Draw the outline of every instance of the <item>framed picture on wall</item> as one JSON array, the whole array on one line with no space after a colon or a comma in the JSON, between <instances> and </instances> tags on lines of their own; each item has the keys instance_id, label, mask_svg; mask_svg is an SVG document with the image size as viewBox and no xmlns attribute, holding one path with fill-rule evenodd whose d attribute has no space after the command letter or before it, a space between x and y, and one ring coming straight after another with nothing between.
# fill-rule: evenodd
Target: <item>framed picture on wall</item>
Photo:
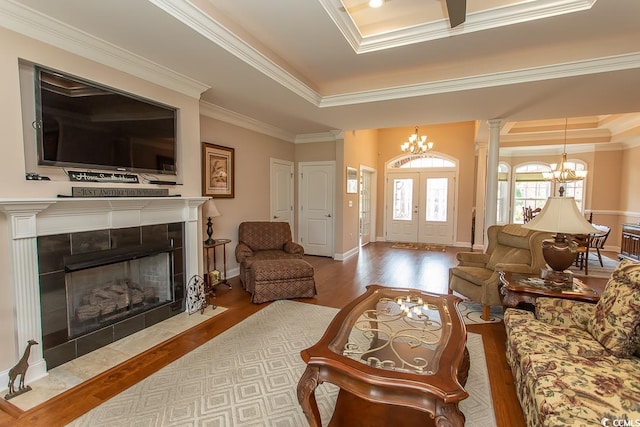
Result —
<instances>
[{"instance_id":1,"label":"framed picture on wall","mask_svg":"<svg viewBox=\"0 0 640 427\"><path fill-rule=\"evenodd\" d=\"M203 196L209 196L215 198L234 198L235 169L234 168L234 149L204 142L202 144L202 192Z\"/></svg>"},{"instance_id":2,"label":"framed picture on wall","mask_svg":"<svg viewBox=\"0 0 640 427\"><path fill-rule=\"evenodd\" d=\"M346 176L346 181L347 185L346 189L346 193L350 194L354 194L357 193L357 169L351 167L347 167Z\"/></svg>"}]
</instances>

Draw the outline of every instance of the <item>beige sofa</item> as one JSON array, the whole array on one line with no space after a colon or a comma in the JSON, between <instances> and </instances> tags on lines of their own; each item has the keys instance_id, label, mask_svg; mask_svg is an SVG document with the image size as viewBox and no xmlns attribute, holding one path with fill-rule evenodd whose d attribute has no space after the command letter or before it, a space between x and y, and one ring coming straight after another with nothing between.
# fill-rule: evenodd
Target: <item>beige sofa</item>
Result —
<instances>
[{"instance_id":1,"label":"beige sofa","mask_svg":"<svg viewBox=\"0 0 640 427\"><path fill-rule=\"evenodd\" d=\"M640 263L622 261L612 275L598 303L594 304L554 298L537 298L535 313L516 309L507 309L504 318L507 335L507 359L514 376L517 392L528 426L627 426L640 425L640 359L637 354L640 329Z\"/></svg>"},{"instance_id":2,"label":"beige sofa","mask_svg":"<svg viewBox=\"0 0 640 427\"><path fill-rule=\"evenodd\" d=\"M449 291L455 291L476 302L483 304L483 320L489 320L489 310L491 305L500 305L501 301L499 293L499 271L539 274L545 263L542 254L542 240L552 237L549 233L543 233L525 229L519 224L491 225L487 231L488 246L485 253L477 252L461 252L457 254L458 265L449 270Z\"/></svg>"}]
</instances>

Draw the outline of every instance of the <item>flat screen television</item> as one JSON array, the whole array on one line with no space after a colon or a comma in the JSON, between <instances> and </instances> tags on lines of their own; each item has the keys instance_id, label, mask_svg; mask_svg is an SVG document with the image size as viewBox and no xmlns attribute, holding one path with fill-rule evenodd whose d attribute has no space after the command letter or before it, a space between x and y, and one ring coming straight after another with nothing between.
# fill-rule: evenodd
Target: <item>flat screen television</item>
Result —
<instances>
[{"instance_id":1,"label":"flat screen television","mask_svg":"<svg viewBox=\"0 0 640 427\"><path fill-rule=\"evenodd\" d=\"M176 157L177 145L176 130L177 110L173 108L102 85L35 65L36 133L38 164L42 165L176 175Z\"/></svg>"}]
</instances>

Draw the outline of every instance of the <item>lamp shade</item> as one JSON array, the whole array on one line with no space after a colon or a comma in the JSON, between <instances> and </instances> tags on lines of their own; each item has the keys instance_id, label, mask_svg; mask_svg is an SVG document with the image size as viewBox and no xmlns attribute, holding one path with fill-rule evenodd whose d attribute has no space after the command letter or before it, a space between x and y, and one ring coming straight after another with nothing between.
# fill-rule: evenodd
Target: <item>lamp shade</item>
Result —
<instances>
[{"instance_id":1,"label":"lamp shade","mask_svg":"<svg viewBox=\"0 0 640 427\"><path fill-rule=\"evenodd\" d=\"M210 199L205 203L204 208L204 217L209 217L211 218L221 216L221 214L218 210L213 199Z\"/></svg>"},{"instance_id":2,"label":"lamp shade","mask_svg":"<svg viewBox=\"0 0 640 427\"><path fill-rule=\"evenodd\" d=\"M596 233L599 231L585 219L578 209L574 197L549 197L541 212L530 221L521 227L539 231L568 234L585 234Z\"/></svg>"}]
</instances>

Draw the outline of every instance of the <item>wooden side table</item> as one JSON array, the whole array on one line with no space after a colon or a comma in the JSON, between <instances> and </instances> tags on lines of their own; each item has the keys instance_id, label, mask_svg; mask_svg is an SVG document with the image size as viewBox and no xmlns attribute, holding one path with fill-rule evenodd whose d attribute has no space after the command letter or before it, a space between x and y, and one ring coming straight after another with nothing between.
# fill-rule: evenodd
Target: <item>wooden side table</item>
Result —
<instances>
[{"instance_id":1,"label":"wooden side table","mask_svg":"<svg viewBox=\"0 0 640 427\"><path fill-rule=\"evenodd\" d=\"M208 295L213 295L215 286L223 283L231 288L231 284L227 281L226 252L226 245L232 241L229 239L214 239L211 244L204 243L203 246L205 265L204 263L205 293ZM216 253L218 247L222 247L222 270L219 269ZM218 280L214 282L213 281L209 273L214 270L218 270L221 274Z\"/></svg>"},{"instance_id":2,"label":"wooden side table","mask_svg":"<svg viewBox=\"0 0 640 427\"><path fill-rule=\"evenodd\" d=\"M600 297L599 292L593 288L596 287L601 288L604 281L606 285L606 279L581 277L573 277L573 285L571 289L562 289L550 281L541 279L538 275L506 272L500 272L500 287L499 291L502 302L503 308L516 308L525 304L530 304L535 305L535 300L539 297L548 297L569 299L588 302L597 302ZM593 286L589 285L593 282Z\"/></svg>"}]
</instances>

